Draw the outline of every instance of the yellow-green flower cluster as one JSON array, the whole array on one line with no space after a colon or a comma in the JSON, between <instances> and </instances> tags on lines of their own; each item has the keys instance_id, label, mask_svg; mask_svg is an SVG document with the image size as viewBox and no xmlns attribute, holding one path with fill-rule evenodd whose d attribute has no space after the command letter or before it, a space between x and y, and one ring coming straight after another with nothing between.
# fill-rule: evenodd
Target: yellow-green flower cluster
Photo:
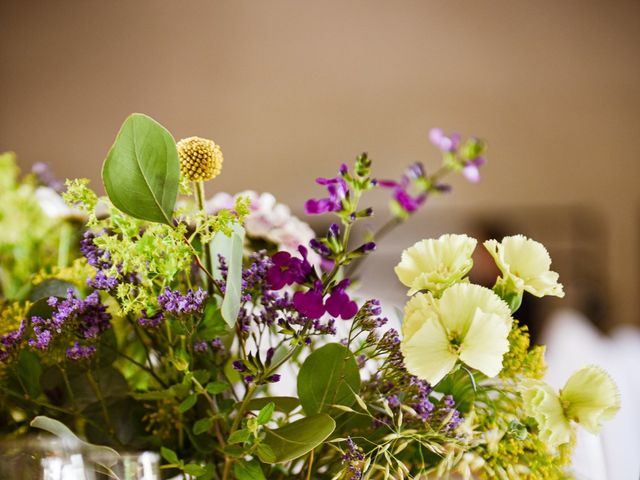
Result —
<instances>
[{"instance_id":1,"label":"yellow-green flower cluster","mask_svg":"<svg viewBox=\"0 0 640 480\"><path fill-rule=\"evenodd\" d=\"M223 161L223 156L220 147L210 140L194 136L180 140L177 144L177 148L180 160L180 168L182 176L192 181L205 181L213 179L220 174Z\"/></svg>"}]
</instances>

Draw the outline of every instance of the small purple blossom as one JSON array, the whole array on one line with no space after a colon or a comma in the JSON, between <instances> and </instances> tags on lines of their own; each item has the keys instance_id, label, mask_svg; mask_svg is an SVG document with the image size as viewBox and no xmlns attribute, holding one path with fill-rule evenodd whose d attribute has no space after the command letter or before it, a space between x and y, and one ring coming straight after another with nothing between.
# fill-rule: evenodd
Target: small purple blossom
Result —
<instances>
[{"instance_id":1,"label":"small purple blossom","mask_svg":"<svg viewBox=\"0 0 640 480\"><path fill-rule=\"evenodd\" d=\"M87 260L89 264L99 270L109 269L112 265L110 259L109 253L96 246L94 240L97 236L96 234L90 231L86 231L83 236L83 238L80 242L80 251Z\"/></svg>"},{"instance_id":2,"label":"small purple blossom","mask_svg":"<svg viewBox=\"0 0 640 480\"><path fill-rule=\"evenodd\" d=\"M193 345L194 352L195 351L200 353L205 352L208 350L208 343L205 341L195 341Z\"/></svg>"},{"instance_id":3,"label":"small purple blossom","mask_svg":"<svg viewBox=\"0 0 640 480\"><path fill-rule=\"evenodd\" d=\"M23 337L26 327L26 320L21 320L18 330L11 331L4 335L0 336L0 344L3 348L0 348L0 360L6 359L9 355L9 352L16 348Z\"/></svg>"},{"instance_id":4,"label":"small purple blossom","mask_svg":"<svg viewBox=\"0 0 640 480\"><path fill-rule=\"evenodd\" d=\"M345 441L347 447L345 452L342 457L342 462L347 465L348 474L348 478L352 480L360 480L362 477L362 469L365 457L361 449L353 441L350 436Z\"/></svg>"},{"instance_id":5,"label":"small purple blossom","mask_svg":"<svg viewBox=\"0 0 640 480\"><path fill-rule=\"evenodd\" d=\"M111 277L107 276L102 270L98 270L94 278L90 278L86 280L87 285L95 289L108 291L113 289L119 284L118 279Z\"/></svg>"},{"instance_id":6,"label":"small purple blossom","mask_svg":"<svg viewBox=\"0 0 640 480\"><path fill-rule=\"evenodd\" d=\"M465 178L472 183L476 183L480 181L480 175L479 168L486 163L486 159L482 156L478 156L473 159L466 162L463 168L462 173Z\"/></svg>"},{"instance_id":7,"label":"small purple blossom","mask_svg":"<svg viewBox=\"0 0 640 480\"><path fill-rule=\"evenodd\" d=\"M166 286L164 292L158 296L158 303L165 312L177 315L185 315L199 313L203 311L205 302L208 296L206 292L200 288L194 292L193 290L189 289L186 294L182 295L179 291L172 291Z\"/></svg>"},{"instance_id":8,"label":"small purple blossom","mask_svg":"<svg viewBox=\"0 0 640 480\"><path fill-rule=\"evenodd\" d=\"M232 364L233 369L234 369L239 372L243 372L247 371L247 369L243 361L239 360L235 360L237 361L233 361Z\"/></svg>"},{"instance_id":9,"label":"small purple blossom","mask_svg":"<svg viewBox=\"0 0 640 480\"><path fill-rule=\"evenodd\" d=\"M280 381L281 377L281 375L279 374L273 374L267 378L267 382L274 383L276 383Z\"/></svg>"},{"instance_id":10,"label":"small purple blossom","mask_svg":"<svg viewBox=\"0 0 640 480\"><path fill-rule=\"evenodd\" d=\"M73 346L66 350L66 355L69 359L74 360L78 360L87 359L91 357L96 351L96 347L93 345L88 345L84 346L76 341Z\"/></svg>"},{"instance_id":11,"label":"small purple blossom","mask_svg":"<svg viewBox=\"0 0 640 480\"><path fill-rule=\"evenodd\" d=\"M449 135L450 136L445 135L443 130L439 128L432 128L429 133L429 138L432 144L434 145L443 152L455 152L460 145L461 138L460 134L455 132Z\"/></svg>"},{"instance_id":12,"label":"small purple blossom","mask_svg":"<svg viewBox=\"0 0 640 480\"><path fill-rule=\"evenodd\" d=\"M427 200L428 185L425 174L423 165L420 163L414 163L404 172L399 181L385 180L379 181L379 185L384 188L393 188L393 197L402 210L410 214L418 210L423 203ZM412 195L411 190L417 191Z\"/></svg>"},{"instance_id":13,"label":"small purple blossom","mask_svg":"<svg viewBox=\"0 0 640 480\"><path fill-rule=\"evenodd\" d=\"M138 322L141 326L149 328L155 328L159 327L162 322L163 322L165 318L163 312L157 312L153 315L149 315L146 310L142 310L142 317L138 319Z\"/></svg>"}]
</instances>

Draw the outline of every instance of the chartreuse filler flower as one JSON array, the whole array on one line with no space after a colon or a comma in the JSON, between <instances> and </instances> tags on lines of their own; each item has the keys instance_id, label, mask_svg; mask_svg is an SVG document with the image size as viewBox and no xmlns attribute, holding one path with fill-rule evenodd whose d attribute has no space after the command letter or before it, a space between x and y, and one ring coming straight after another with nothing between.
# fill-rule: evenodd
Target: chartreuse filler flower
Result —
<instances>
[{"instance_id":1,"label":"chartreuse filler flower","mask_svg":"<svg viewBox=\"0 0 640 480\"><path fill-rule=\"evenodd\" d=\"M107 197L99 197L83 179L68 181L64 199L85 216L86 225L60 220L33 225L43 214L31 197L38 179L28 175L20 179L11 156L0 156L0 196L5 200L0 211L0 279L0 435L17 435L39 427L67 437L70 429L90 441L124 450L160 450L168 476L204 480L282 480L286 479L355 480L448 478L557 479L569 476L572 421L594 431L618 409L617 387L600 369L589 368L574 375L558 395L540 381L545 368L541 347L529 348L528 330L517 322L517 307L523 292L558 294L562 291L543 246L519 237L489 244L503 273L492 290L468 282L476 240L460 234L421 241L403 254L395 273L410 290L401 335L387 324L379 299L357 300L350 290L359 263L375 250L376 242L394 226L411 217L432 196L450 191L444 176L458 172L476 183L486 147L485 142L435 130L429 136L441 152L442 164L430 174L424 165L415 163L400 181L379 181L372 176L372 159L366 154L357 155L353 169L342 163L334 177L316 179L329 193L305 203L307 214L331 214L334 223L318 235L287 235L286 249L274 235L245 235L245 223L255 208L250 198L237 197L223 208L208 211L204 183L221 173L222 152L213 141L192 136L177 143L164 127L146 115L134 114L125 121L104 163L102 174ZM369 190L393 187L390 217L370 238L359 235L357 224L374 213L363 201ZM297 388L282 389L282 379Z\"/></svg>"}]
</instances>

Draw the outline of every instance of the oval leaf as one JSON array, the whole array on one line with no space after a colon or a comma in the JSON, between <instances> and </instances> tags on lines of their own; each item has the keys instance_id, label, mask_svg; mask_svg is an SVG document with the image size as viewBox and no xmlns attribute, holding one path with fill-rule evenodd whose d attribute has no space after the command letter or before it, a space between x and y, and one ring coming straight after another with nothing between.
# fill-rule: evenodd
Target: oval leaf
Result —
<instances>
[{"instance_id":1,"label":"oval leaf","mask_svg":"<svg viewBox=\"0 0 640 480\"><path fill-rule=\"evenodd\" d=\"M331 435L335 428L335 421L329 416L325 414L318 414L298 420L275 430L266 429L266 435L264 443L270 447L273 453L273 457L260 459L266 463L283 463L300 457L309 452L322 443ZM260 450L258 454L260 457Z\"/></svg>"},{"instance_id":2,"label":"oval leaf","mask_svg":"<svg viewBox=\"0 0 640 480\"><path fill-rule=\"evenodd\" d=\"M333 404L350 406L356 401L355 394L359 391L361 382L357 363L351 351L343 345L336 343L330 343L313 352L304 362L299 373L297 383L298 394L303 408L308 415L325 411Z\"/></svg>"},{"instance_id":3,"label":"oval leaf","mask_svg":"<svg viewBox=\"0 0 640 480\"><path fill-rule=\"evenodd\" d=\"M54 419L44 416L36 416L30 423L31 427L37 428L48 432L73 446L78 446L101 460L99 463L108 467L113 465L119 460L120 456L116 451L108 447L95 445L85 442L80 439L67 427L62 423Z\"/></svg>"},{"instance_id":4,"label":"oval leaf","mask_svg":"<svg viewBox=\"0 0 640 480\"><path fill-rule=\"evenodd\" d=\"M140 219L161 223L170 224L178 192L179 178L179 159L174 138L164 127L146 115L140 114L133 114L125 120L103 165L102 178L107 194L114 205L123 212Z\"/></svg>"},{"instance_id":5,"label":"oval leaf","mask_svg":"<svg viewBox=\"0 0 640 480\"><path fill-rule=\"evenodd\" d=\"M300 401L296 397L280 396L275 396L271 397L262 397L254 398L248 402L247 409L253 411L260 410L270 403L275 404L275 410L280 411L285 413L289 413L294 410L300 405ZM241 405L239 401L236 405L237 406Z\"/></svg>"},{"instance_id":6,"label":"oval leaf","mask_svg":"<svg viewBox=\"0 0 640 480\"><path fill-rule=\"evenodd\" d=\"M222 317L227 324L231 327L235 326L238 314L241 306L242 264L244 249L244 242L245 230L241 225L233 223L233 231L229 237L222 232L217 233L210 244L210 249L215 266L213 274L216 279L222 278L219 267L218 255L222 256L226 261L228 269L226 284L225 293L221 308Z\"/></svg>"}]
</instances>

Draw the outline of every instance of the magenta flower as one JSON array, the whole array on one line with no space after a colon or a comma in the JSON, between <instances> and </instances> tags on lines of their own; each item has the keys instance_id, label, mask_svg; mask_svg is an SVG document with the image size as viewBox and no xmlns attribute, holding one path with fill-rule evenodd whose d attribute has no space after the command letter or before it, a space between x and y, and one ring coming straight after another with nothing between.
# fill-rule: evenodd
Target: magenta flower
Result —
<instances>
[{"instance_id":1,"label":"magenta flower","mask_svg":"<svg viewBox=\"0 0 640 480\"><path fill-rule=\"evenodd\" d=\"M306 292L297 292L294 294L293 301L294 306L299 313L310 319L318 319L322 317L326 311L326 309L323 301L322 284L318 281L313 288Z\"/></svg>"},{"instance_id":2,"label":"magenta flower","mask_svg":"<svg viewBox=\"0 0 640 480\"><path fill-rule=\"evenodd\" d=\"M378 183L382 188L393 188L393 197L401 208L408 213L413 213L427 200L427 194L424 169L421 163L415 163L408 168L402 176L400 181L386 180L381 180ZM417 194L412 194L409 190L417 190Z\"/></svg>"},{"instance_id":3,"label":"magenta flower","mask_svg":"<svg viewBox=\"0 0 640 480\"><path fill-rule=\"evenodd\" d=\"M266 277L269 287L273 290L280 290L285 286L303 282L312 269L311 265L307 259L307 249L301 245L298 248L302 258L293 257L290 253L284 251L278 252L271 257L272 265L267 272Z\"/></svg>"},{"instance_id":4,"label":"magenta flower","mask_svg":"<svg viewBox=\"0 0 640 480\"><path fill-rule=\"evenodd\" d=\"M305 212L308 214L319 214L340 211L342 208L342 201L346 196L348 192L348 186L342 176L340 176L333 178L324 178L320 177L316 179L316 183L327 187L329 197L320 199L310 199L305 202ZM342 165L340 170L341 174L346 171L346 166Z\"/></svg>"},{"instance_id":5,"label":"magenta flower","mask_svg":"<svg viewBox=\"0 0 640 480\"><path fill-rule=\"evenodd\" d=\"M341 317L344 321L354 317L358 310L356 302L351 300L349 296L346 292L346 288L348 287L350 282L349 279L344 279L334 288L325 305L327 312L334 317Z\"/></svg>"}]
</instances>

